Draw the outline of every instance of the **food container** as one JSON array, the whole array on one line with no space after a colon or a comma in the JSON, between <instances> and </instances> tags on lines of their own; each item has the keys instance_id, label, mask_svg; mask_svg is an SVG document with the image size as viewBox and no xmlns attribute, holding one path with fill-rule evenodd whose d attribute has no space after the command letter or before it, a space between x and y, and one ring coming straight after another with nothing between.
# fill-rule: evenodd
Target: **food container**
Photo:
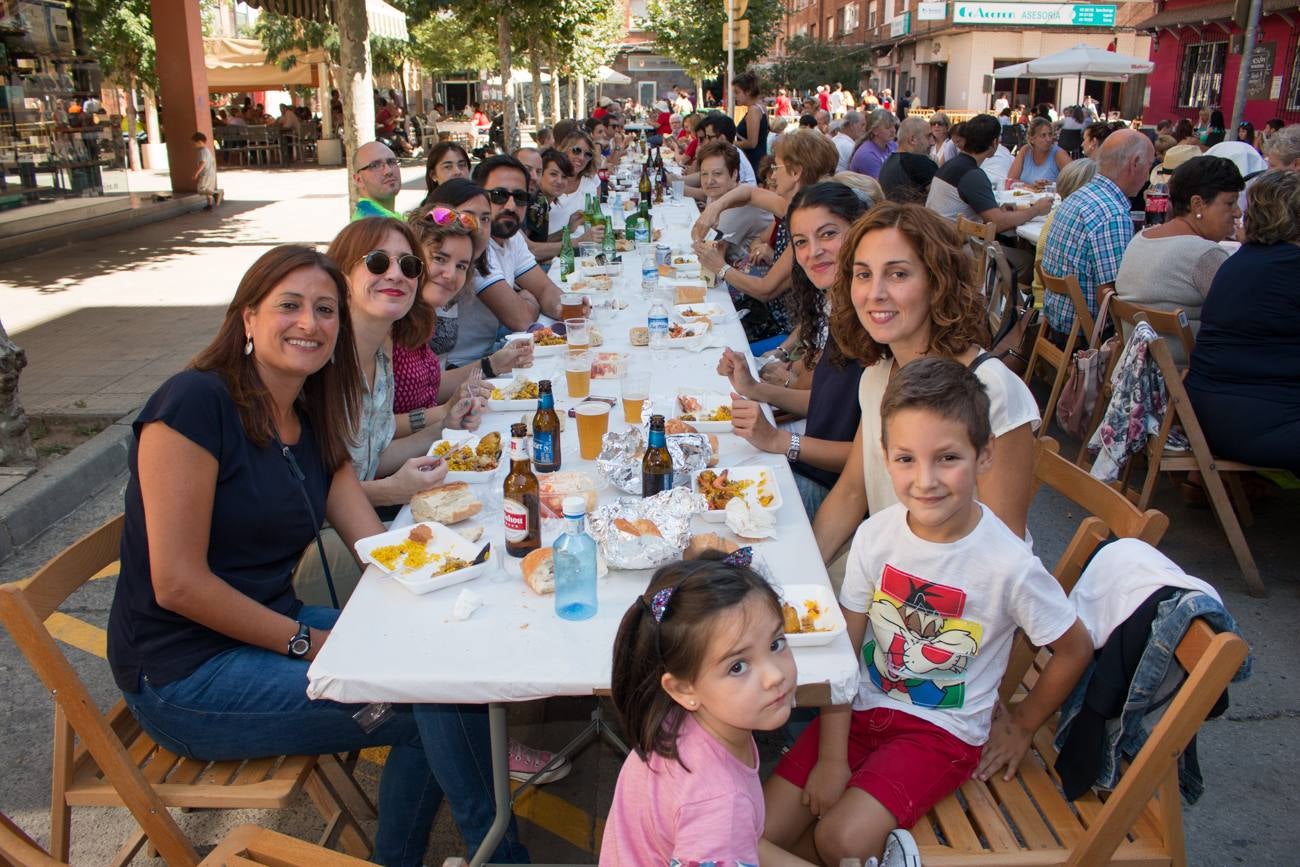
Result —
<instances>
[{"instance_id":1,"label":"food container","mask_svg":"<svg viewBox=\"0 0 1300 867\"><path fill-rule=\"evenodd\" d=\"M705 302L694 304L681 304L673 306L675 315L684 321L693 321L703 318L713 319L724 315L724 311L721 305L713 302Z\"/></svg>"},{"instance_id":2,"label":"food container","mask_svg":"<svg viewBox=\"0 0 1300 867\"><path fill-rule=\"evenodd\" d=\"M592 357L591 372L591 379L595 380L610 379L620 379L626 374L629 357L627 353L617 352L595 352Z\"/></svg>"},{"instance_id":3,"label":"food container","mask_svg":"<svg viewBox=\"0 0 1300 867\"><path fill-rule=\"evenodd\" d=\"M422 522L359 540L356 544L356 552L364 562L372 563L412 593L424 594L470 580L483 572L491 561L491 554L486 562L439 574L438 570L445 567L449 557L464 561L466 565L475 558L482 547L482 542L470 542L458 533L440 523ZM403 566L405 557L392 566L386 566L375 552L390 546L400 546L408 539L414 526L427 526L434 535L423 547L430 557L430 562L417 568L408 569Z\"/></svg>"},{"instance_id":4,"label":"food container","mask_svg":"<svg viewBox=\"0 0 1300 867\"><path fill-rule=\"evenodd\" d=\"M556 323L556 325L549 328L541 328L531 332L534 342L534 358L561 355L568 349L567 341L563 335L563 323Z\"/></svg>"},{"instance_id":5,"label":"food container","mask_svg":"<svg viewBox=\"0 0 1300 867\"><path fill-rule=\"evenodd\" d=\"M703 349L708 341L708 333L710 329L710 322L701 320L681 324L681 332L673 337L671 324L670 333L667 343L668 348L683 349L691 351L698 351Z\"/></svg>"},{"instance_id":6,"label":"food container","mask_svg":"<svg viewBox=\"0 0 1300 867\"><path fill-rule=\"evenodd\" d=\"M691 477L691 490L699 493L703 491L699 477L705 473L712 473L719 477L726 471L728 481L749 481L754 482L740 493L752 509L764 511L774 514L781 508L783 501L777 480L770 467L760 466L722 467L695 471ZM722 523L726 521L725 504L723 508L710 509L702 515L707 522ZM761 501L761 497L770 497L766 504Z\"/></svg>"},{"instance_id":7,"label":"food container","mask_svg":"<svg viewBox=\"0 0 1300 867\"><path fill-rule=\"evenodd\" d=\"M801 619L809 616L811 607L817 613L812 625L816 631L786 632L787 644L792 647L819 646L827 644L846 631L847 625L837 601L829 586L814 584L791 584L774 588L785 604L792 606Z\"/></svg>"},{"instance_id":8,"label":"food container","mask_svg":"<svg viewBox=\"0 0 1300 867\"><path fill-rule=\"evenodd\" d=\"M472 451L476 450L483 437L475 435L465 435L458 437L445 438L434 442L427 453L430 456L446 457L449 461L448 472L445 479L445 483L457 482L484 483L492 479L501 465L504 448L498 452L496 465L489 469L478 471L450 469L450 458L447 447L450 446L451 454L466 448Z\"/></svg>"},{"instance_id":9,"label":"food container","mask_svg":"<svg viewBox=\"0 0 1300 867\"><path fill-rule=\"evenodd\" d=\"M544 517L563 518L563 499L567 496L582 496L586 501L588 515L596 508L601 483L584 471L563 471L537 475L540 492L540 499Z\"/></svg>"},{"instance_id":10,"label":"food container","mask_svg":"<svg viewBox=\"0 0 1300 867\"><path fill-rule=\"evenodd\" d=\"M697 389L679 388L674 401L672 418L679 419L695 428L698 432L711 433L726 433L732 431L732 422L729 417L725 420L709 420L709 416L714 415L722 406L730 409L731 401L729 395L712 392L704 392ZM684 418L691 415L695 418ZM693 408L698 405L698 409Z\"/></svg>"},{"instance_id":11,"label":"food container","mask_svg":"<svg viewBox=\"0 0 1300 867\"><path fill-rule=\"evenodd\" d=\"M535 410L539 404L537 395L525 398L510 397L517 390L527 384L531 384L536 393L536 381L531 379L498 378L485 381L496 392L498 390L508 396L500 398L489 397L487 402L489 411L518 411Z\"/></svg>"}]
</instances>

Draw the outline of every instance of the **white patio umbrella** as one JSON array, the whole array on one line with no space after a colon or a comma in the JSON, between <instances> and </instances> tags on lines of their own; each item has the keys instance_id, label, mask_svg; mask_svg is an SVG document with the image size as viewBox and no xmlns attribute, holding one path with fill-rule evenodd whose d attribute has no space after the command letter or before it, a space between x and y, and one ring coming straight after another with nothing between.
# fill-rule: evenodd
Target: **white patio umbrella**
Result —
<instances>
[{"instance_id":1,"label":"white patio umbrella","mask_svg":"<svg viewBox=\"0 0 1300 867\"><path fill-rule=\"evenodd\" d=\"M1033 60L994 69L992 74L998 78L1036 77L1041 78L1060 78L1078 75L1078 96L1081 100L1082 82L1084 78L1107 81L1127 82L1129 75L1150 73L1155 66L1151 61L1098 48L1081 43L1063 51Z\"/></svg>"},{"instance_id":2,"label":"white patio umbrella","mask_svg":"<svg viewBox=\"0 0 1300 867\"><path fill-rule=\"evenodd\" d=\"M607 66L602 65L598 68L597 75L597 83L602 85L606 84L617 85L626 85L631 83L632 79L626 75L619 72Z\"/></svg>"}]
</instances>

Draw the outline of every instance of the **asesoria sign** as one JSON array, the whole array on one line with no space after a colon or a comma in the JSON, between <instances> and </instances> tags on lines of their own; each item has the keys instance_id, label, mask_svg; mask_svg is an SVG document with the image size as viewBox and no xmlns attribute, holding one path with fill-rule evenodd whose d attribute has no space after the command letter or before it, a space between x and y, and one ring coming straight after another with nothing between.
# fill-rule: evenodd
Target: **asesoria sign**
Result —
<instances>
[{"instance_id":1,"label":"asesoria sign","mask_svg":"<svg viewBox=\"0 0 1300 867\"><path fill-rule=\"evenodd\" d=\"M954 6L952 23L969 24L1114 27L1116 19L1116 5L1053 3L968 3L956 2Z\"/></svg>"}]
</instances>

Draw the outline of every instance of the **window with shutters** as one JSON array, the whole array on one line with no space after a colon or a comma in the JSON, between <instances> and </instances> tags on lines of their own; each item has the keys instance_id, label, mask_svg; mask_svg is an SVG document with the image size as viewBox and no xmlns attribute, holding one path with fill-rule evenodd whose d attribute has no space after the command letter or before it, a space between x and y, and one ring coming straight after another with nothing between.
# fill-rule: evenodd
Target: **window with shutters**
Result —
<instances>
[{"instance_id":1,"label":"window with shutters","mask_svg":"<svg viewBox=\"0 0 1300 867\"><path fill-rule=\"evenodd\" d=\"M1228 48L1227 41L1189 45L1185 47L1180 77L1177 102L1179 107L1189 108L1216 107L1220 105L1225 65Z\"/></svg>"}]
</instances>

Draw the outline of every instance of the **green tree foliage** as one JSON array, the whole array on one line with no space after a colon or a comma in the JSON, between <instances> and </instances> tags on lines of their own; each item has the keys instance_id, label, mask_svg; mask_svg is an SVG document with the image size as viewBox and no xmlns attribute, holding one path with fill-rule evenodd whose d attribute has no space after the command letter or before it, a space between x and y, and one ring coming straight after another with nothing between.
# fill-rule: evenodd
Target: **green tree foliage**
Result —
<instances>
[{"instance_id":1,"label":"green tree foliage","mask_svg":"<svg viewBox=\"0 0 1300 867\"><path fill-rule=\"evenodd\" d=\"M413 24L408 20L411 38L411 55L425 70L445 73L460 70L476 70L496 67L496 35L495 24L487 28L472 15L468 15L456 8L445 8L436 11L423 20Z\"/></svg>"},{"instance_id":2,"label":"green tree foliage","mask_svg":"<svg viewBox=\"0 0 1300 867\"><path fill-rule=\"evenodd\" d=\"M339 38L337 25L265 12L259 16L254 29L254 36L261 41L267 53L268 62L277 63L286 70L297 64L296 52L324 49L336 65L339 61ZM403 60L415 56L410 42L370 34L373 71L383 73L400 71Z\"/></svg>"},{"instance_id":3,"label":"green tree foliage","mask_svg":"<svg viewBox=\"0 0 1300 867\"><path fill-rule=\"evenodd\" d=\"M109 79L123 86L139 83L157 92L156 49L153 35L149 0L95 0L84 7L87 41L105 74Z\"/></svg>"},{"instance_id":4,"label":"green tree foliage","mask_svg":"<svg viewBox=\"0 0 1300 867\"><path fill-rule=\"evenodd\" d=\"M727 17L723 0L649 0L647 29L656 33L656 50L677 62L692 78L703 79L715 76L726 67L727 53L723 46L722 37ZM762 59L772 46L786 11L781 0L751 0L745 16L750 22L750 43L748 48L735 52L735 69L740 71Z\"/></svg>"},{"instance_id":5,"label":"green tree foliage","mask_svg":"<svg viewBox=\"0 0 1300 867\"><path fill-rule=\"evenodd\" d=\"M765 73L764 78L777 86L783 86L799 89L811 89L819 85L838 81L851 89L856 89L870 50L864 47L846 48L833 43L797 36L790 39L786 44L785 56L776 59Z\"/></svg>"}]
</instances>

